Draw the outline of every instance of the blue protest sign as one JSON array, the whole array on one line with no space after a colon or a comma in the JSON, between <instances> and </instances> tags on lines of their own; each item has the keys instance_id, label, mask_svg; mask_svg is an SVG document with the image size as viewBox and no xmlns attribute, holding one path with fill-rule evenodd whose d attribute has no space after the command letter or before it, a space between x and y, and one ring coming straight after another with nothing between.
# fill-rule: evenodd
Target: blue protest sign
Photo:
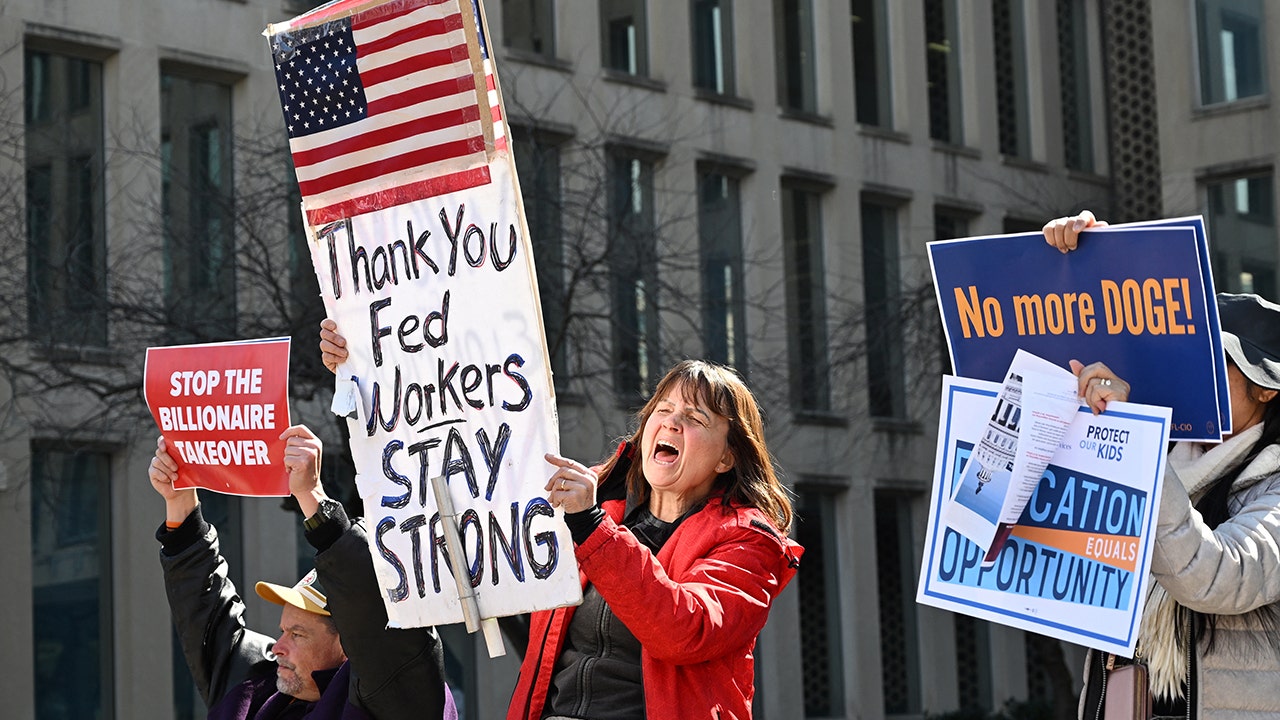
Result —
<instances>
[{"instance_id":1,"label":"blue protest sign","mask_svg":"<svg viewBox=\"0 0 1280 720\"><path fill-rule=\"evenodd\" d=\"M928 245L935 289L956 375L999 381L1019 347L1065 368L1071 358L1087 363L1101 360L1132 385L1130 401L1173 408L1172 439L1220 441L1225 417L1229 415L1224 364L1205 241L1193 226L1127 226L1083 233L1078 249L1064 255L1045 243L1039 232L933 242Z\"/></svg>"},{"instance_id":2,"label":"blue protest sign","mask_svg":"<svg viewBox=\"0 0 1280 720\"><path fill-rule=\"evenodd\" d=\"M1188 216L1179 218L1129 224L1115 227L1121 230L1132 227L1190 227L1196 232L1197 249L1204 274L1204 286L1207 314L1212 327L1219 327L1215 288L1209 259L1207 237L1202 216ZM1225 358L1220 332L1211 333L1215 361L1221 369L1216 373L1217 389L1219 403L1221 432L1224 434L1232 432L1232 423L1229 402L1229 393L1225 368Z\"/></svg>"}]
</instances>

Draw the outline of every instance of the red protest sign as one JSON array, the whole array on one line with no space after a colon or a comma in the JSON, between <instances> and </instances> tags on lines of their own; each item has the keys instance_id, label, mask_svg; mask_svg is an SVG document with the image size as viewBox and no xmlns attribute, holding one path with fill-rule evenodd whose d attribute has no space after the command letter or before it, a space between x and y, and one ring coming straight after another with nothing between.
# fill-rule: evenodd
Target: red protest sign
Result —
<instances>
[{"instance_id":1,"label":"red protest sign","mask_svg":"<svg viewBox=\"0 0 1280 720\"><path fill-rule=\"evenodd\" d=\"M180 470L175 488L199 487L226 494L248 496L288 496L288 476L283 464L286 442L278 437L289 426L288 383L289 338L270 339L167 347L147 348L144 393L149 408Z\"/></svg>"}]
</instances>

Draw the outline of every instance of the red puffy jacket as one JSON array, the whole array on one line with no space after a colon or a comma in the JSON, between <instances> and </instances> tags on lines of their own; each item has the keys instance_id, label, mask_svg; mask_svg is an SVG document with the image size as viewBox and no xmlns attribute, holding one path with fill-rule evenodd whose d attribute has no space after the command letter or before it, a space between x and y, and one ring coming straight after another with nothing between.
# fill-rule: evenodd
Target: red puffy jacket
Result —
<instances>
[{"instance_id":1,"label":"red puffy jacket","mask_svg":"<svg viewBox=\"0 0 1280 720\"><path fill-rule=\"evenodd\" d=\"M754 684L754 647L773 600L794 576L803 548L779 532L757 509L724 506L719 498L710 498L704 508L684 520L656 557L619 523L626 503L616 499L601 504L607 517L575 552L584 588L588 580L595 585L615 615L632 631L642 646L642 675L648 720L683 720L689 718L750 719ZM553 674L575 607L566 607L532 614L529 643L508 713L508 720L540 720Z\"/></svg>"}]
</instances>

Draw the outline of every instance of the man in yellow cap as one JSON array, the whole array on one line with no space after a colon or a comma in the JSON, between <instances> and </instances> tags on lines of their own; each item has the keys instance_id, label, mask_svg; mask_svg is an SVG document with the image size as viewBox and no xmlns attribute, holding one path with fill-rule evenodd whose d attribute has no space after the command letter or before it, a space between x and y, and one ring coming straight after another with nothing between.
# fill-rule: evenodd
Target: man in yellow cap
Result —
<instances>
[{"instance_id":1,"label":"man in yellow cap","mask_svg":"<svg viewBox=\"0 0 1280 720\"><path fill-rule=\"evenodd\" d=\"M185 657L212 720L360 720L457 719L457 712L443 679L443 649L433 628L389 629L362 522L349 520L341 505L325 496L320 480L321 441L305 426L292 426L281 435L288 441L284 460L293 493L304 513L307 541L315 547L317 567L291 588L261 581L255 586L259 596L282 607L278 640L246 629L243 617L245 607L227 575L227 564L218 551L217 531L202 518L195 489L174 489L178 467L161 437L148 474L152 484L166 502L166 523L158 531L166 591Z\"/></svg>"},{"instance_id":2,"label":"man in yellow cap","mask_svg":"<svg viewBox=\"0 0 1280 720\"><path fill-rule=\"evenodd\" d=\"M347 659L341 643L336 624L327 608L327 599L319 587L316 570L312 570L296 585L290 588L259 581L255 588L259 596L282 607L280 627L282 633L271 649L277 664L276 688L279 693L307 702L317 702L322 695L315 674L338 670Z\"/></svg>"}]
</instances>

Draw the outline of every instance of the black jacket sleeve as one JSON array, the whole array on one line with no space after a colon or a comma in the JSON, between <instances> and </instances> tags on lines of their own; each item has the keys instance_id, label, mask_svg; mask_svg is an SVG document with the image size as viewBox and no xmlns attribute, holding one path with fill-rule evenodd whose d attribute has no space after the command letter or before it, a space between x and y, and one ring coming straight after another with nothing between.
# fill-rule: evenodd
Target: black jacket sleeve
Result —
<instances>
[{"instance_id":1,"label":"black jacket sleeve","mask_svg":"<svg viewBox=\"0 0 1280 720\"><path fill-rule=\"evenodd\" d=\"M273 639L247 629L243 619L245 606L228 576L228 565L219 552L218 536L215 528L206 522L197 507L178 529L168 530L162 525L156 533L162 545L160 557L170 609L186 661L206 706L213 707L228 691L253 675L266 673L274 674L275 662L266 658Z\"/></svg>"},{"instance_id":2,"label":"black jacket sleeve","mask_svg":"<svg viewBox=\"0 0 1280 720\"><path fill-rule=\"evenodd\" d=\"M441 718L444 711L443 646L434 628L387 629L387 617L370 553L368 536L362 520L351 523L342 511L307 533L307 539L317 549L316 568L352 670L349 701L360 706L378 720L415 720Z\"/></svg>"}]
</instances>

